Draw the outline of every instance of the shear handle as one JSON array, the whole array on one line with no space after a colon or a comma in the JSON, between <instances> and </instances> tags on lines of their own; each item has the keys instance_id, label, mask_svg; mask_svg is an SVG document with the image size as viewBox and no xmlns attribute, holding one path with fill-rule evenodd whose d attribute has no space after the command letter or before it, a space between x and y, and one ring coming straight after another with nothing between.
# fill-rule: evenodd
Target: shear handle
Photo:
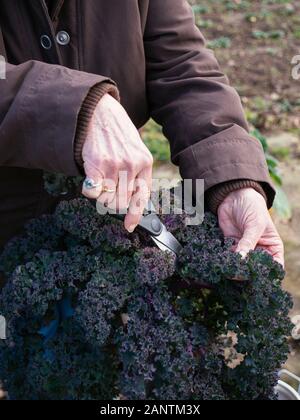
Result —
<instances>
[{"instance_id":1,"label":"shear handle","mask_svg":"<svg viewBox=\"0 0 300 420\"><path fill-rule=\"evenodd\" d=\"M156 237L158 236L162 233L163 229L164 226L155 212L153 212L142 216L139 226L152 236ZM112 217L119 220L124 221L126 215L124 214L111 214ZM152 203L151 204L150 202L149 207L152 211L154 211L154 207ZM94 200L92 200L93 204L97 207L97 202Z\"/></svg>"}]
</instances>

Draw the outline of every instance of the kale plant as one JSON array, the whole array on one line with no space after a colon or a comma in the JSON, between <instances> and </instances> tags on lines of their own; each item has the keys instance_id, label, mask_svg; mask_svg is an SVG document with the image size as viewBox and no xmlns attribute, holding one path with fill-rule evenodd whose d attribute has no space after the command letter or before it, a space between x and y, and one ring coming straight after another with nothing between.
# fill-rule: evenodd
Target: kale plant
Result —
<instances>
[{"instance_id":1,"label":"kale plant","mask_svg":"<svg viewBox=\"0 0 300 420\"><path fill-rule=\"evenodd\" d=\"M277 371L286 360L288 349L286 338L291 329L288 315L292 299L280 288L284 273L282 267L263 251L252 252L246 260L231 251L232 241L224 239L215 216L207 212L203 225L186 227L185 216L162 216L163 221L184 246L177 261L172 254L158 250L143 232L127 233L120 222L109 216L98 216L93 206L85 198L59 204L54 215L45 216L29 223L23 236L9 242L0 259L0 271L5 274L6 283L0 294L0 313L7 318L8 340L0 342L0 377L9 393L10 399L37 400L45 399L54 400L109 400L117 398L159 400L247 400L275 399L274 387L277 380Z\"/></svg>"}]
</instances>

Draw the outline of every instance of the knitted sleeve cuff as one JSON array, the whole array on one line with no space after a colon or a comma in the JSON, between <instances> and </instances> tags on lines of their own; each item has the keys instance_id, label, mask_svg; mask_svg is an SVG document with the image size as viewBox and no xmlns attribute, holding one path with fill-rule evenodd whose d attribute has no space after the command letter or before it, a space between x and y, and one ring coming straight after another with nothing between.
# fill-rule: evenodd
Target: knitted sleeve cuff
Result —
<instances>
[{"instance_id":1,"label":"knitted sleeve cuff","mask_svg":"<svg viewBox=\"0 0 300 420\"><path fill-rule=\"evenodd\" d=\"M267 197L265 192L263 188L260 183L252 180L233 180L235 181L230 181L216 186L212 188L206 192L206 202L209 210L216 214L217 214L218 209L221 204L224 200L230 193L241 189L248 188L252 188L262 195L267 203Z\"/></svg>"},{"instance_id":2,"label":"knitted sleeve cuff","mask_svg":"<svg viewBox=\"0 0 300 420\"><path fill-rule=\"evenodd\" d=\"M89 92L85 100L82 105L81 109L79 113L78 118L76 133L74 144L74 156L77 164L81 169L83 166L82 151L84 143L86 139L90 122L94 112L99 102L104 95L108 93L109 94L119 101L119 93L117 87L111 83L106 82L102 82L92 87Z\"/></svg>"}]
</instances>

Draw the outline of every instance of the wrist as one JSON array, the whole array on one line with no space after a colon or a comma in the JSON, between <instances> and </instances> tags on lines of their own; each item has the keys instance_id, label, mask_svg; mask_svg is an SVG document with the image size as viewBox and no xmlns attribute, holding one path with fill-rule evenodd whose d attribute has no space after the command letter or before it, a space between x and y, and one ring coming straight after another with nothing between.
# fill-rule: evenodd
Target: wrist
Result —
<instances>
[{"instance_id":1,"label":"wrist","mask_svg":"<svg viewBox=\"0 0 300 420\"><path fill-rule=\"evenodd\" d=\"M87 137L88 132L90 124L94 115L95 111L101 100L104 96L109 94L114 98L119 101L119 95L118 90L114 84L108 83L101 83L91 88L81 108L78 118L76 133L74 143L74 156L76 164L81 168L83 167L83 160L82 153L84 144Z\"/></svg>"},{"instance_id":2,"label":"wrist","mask_svg":"<svg viewBox=\"0 0 300 420\"><path fill-rule=\"evenodd\" d=\"M254 188L243 188L229 193L221 205L226 201L226 202L231 201L232 203L236 201L237 200L245 199L258 202L257 201L257 200L266 205L266 201L262 194L258 193Z\"/></svg>"},{"instance_id":3,"label":"wrist","mask_svg":"<svg viewBox=\"0 0 300 420\"><path fill-rule=\"evenodd\" d=\"M265 193L263 188L260 183L252 180L234 180L236 181L231 181L220 184L207 191L206 196L206 202L209 208L213 213L217 214L219 207L230 194L237 191L247 189L253 190L260 194L264 199L267 205L267 197Z\"/></svg>"}]
</instances>

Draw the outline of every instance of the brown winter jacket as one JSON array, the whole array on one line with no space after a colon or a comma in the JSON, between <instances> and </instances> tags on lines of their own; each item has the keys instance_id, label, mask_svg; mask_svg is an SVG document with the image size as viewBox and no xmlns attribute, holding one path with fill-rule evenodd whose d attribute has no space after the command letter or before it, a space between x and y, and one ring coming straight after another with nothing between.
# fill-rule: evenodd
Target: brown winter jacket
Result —
<instances>
[{"instance_id":1,"label":"brown winter jacket","mask_svg":"<svg viewBox=\"0 0 300 420\"><path fill-rule=\"evenodd\" d=\"M220 70L213 53L205 48L203 37L194 24L192 12L186 0L51 0L49 10L44 0L0 0L0 52L7 60L7 78L0 81L0 246L20 230L28 219L53 209L55 202L44 192L42 174L46 171L75 175L80 173L80 152L90 117L103 93L108 92L121 98L121 102L138 129L151 117L163 126L165 134L170 142L173 162L179 166L183 178L204 178L208 200L215 209L218 204L218 195L248 184L237 180L252 180L260 183L248 182L266 195L270 206L274 197L262 148L258 141L249 136L239 97Z\"/></svg>"}]
</instances>

